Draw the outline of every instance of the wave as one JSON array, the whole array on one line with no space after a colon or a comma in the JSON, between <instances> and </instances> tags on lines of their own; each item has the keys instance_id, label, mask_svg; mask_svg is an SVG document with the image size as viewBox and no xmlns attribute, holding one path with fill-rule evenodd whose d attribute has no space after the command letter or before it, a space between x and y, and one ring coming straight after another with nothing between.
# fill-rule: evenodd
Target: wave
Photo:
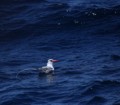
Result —
<instances>
[{"instance_id":1,"label":"wave","mask_svg":"<svg viewBox=\"0 0 120 105\"><path fill-rule=\"evenodd\" d=\"M101 81L96 81L92 84L89 85L91 86L87 86L84 90L84 91L81 95L81 97L85 97L83 99L87 100L83 102L85 103L83 104L88 105L94 105L92 104L103 105L109 103L110 100L108 100L108 96L109 98L112 94L116 94L117 92L118 91L119 91L120 82L115 80L105 80Z\"/></svg>"},{"instance_id":2,"label":"wave","mask_svg":"<svg viewBox=\"0 0 120 105\"><path fill-rule=\"evenodd\" d=\"M101 92L102 94L102 90L104 90L104 91L108 89L112 89L117 88L115 89L119 88L120 84L120 82L115 80L105 80L101 81L95 81L92 85L91 83L89 88L88 86L83 93L81 94L85 96L86 95L98 94L98 90L100 94Z\"/></svg>"},{"instance_id":3,"label":"wave","mask_svg":"<svg viewBox=\"0 0 120 105\"><path fill-rule=\"evenodd\" d=\"M28 5L19 4L19 6L19 10L17 6L12 7L7 7L9 9L6 9L2 9L1 16L3 17L1 21L2 25L3 25L1 29L1 30L5 30L3 29L7 28L7 30L12 30L17 28L19 29L24 28L29 31L31 26L34 29L38 27L54 27L59 26L57 27L64 26L76 26L86 25L94 22L98 20L104 19L109 17L116 17L120 15L120 5L108 8L95 6L87 7L75 6L71 8L68 4L62 3L61 4L55 3L45 3L46 7L42 7L42 5L38 4L33 5L27 4ZM23 8L23 10L20 9L21 8ZM8 19L7 21L5 20ZM3 6L5 8L6 6L5 7ZM11 13L13 14L10 14Z\"/></svg>"},{"instance_id":4,"label":"wave","mask_svg":"<svg viewBox=\"0 0 120 105\"><path fill-rule=\"evenodd\" d=\"M120 18L119 20L120 12L120 6L119 4L114 6L108 7L95 5L91 5L87 6L83 4L83 5L78 4L71 7L68 3L62 2L55 2L45 1L43 0L39 3L29 3L26 0L25 3L19 3L15 5L12 2L9 6L9 4L5 4L1 6L0 11L1 9L1 14L0 12L1 17L0 24L1 22L0 29L0 33L1 31L0 37L0 41L6 41L27 38L31 36L35 36L39 35L39 36L49 31L58 30L63 30L73 28L80 27L80 29L84 29L86 27L92 27L96 26L100 28L94 28L94 30L93 34L104 34L102 35L114 33L119 33L119 24ZM47 49L43 47L37 50L45 49ZM18 1L23 2L23 0ZM66 50L66 45L65 47L63 46ZM13 1L16 2L18 2L17 1ZM70 43L73 44L75 43Z\"/></svg>"}]
</instances>

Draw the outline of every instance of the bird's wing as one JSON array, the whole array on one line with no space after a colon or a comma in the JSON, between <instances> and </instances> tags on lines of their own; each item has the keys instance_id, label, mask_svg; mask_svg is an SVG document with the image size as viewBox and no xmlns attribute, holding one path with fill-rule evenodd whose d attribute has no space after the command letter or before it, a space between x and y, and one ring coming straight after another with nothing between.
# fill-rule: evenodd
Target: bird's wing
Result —
<instances>
[{"instance_id":1,"label":"bird's wing","mask_svg":"<svg viewBox=\"0 0 120 105\"><path fill-rule=\"evenodd\" d=\"M45 66L41 68L42 72L48 73L54 70L50 67Z\"/></svg>"}]
</instances>

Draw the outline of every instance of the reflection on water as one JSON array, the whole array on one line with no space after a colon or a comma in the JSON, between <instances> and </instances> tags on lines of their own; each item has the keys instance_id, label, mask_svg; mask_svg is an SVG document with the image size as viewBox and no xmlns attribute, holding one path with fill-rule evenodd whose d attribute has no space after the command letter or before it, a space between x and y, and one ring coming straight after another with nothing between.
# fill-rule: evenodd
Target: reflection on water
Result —
<instances>
[{"instance_id":1,"label":"reflection on water","mask_svg":"<svg viewBox=\"0 0 120 105\"><path fill-rule=\"evenodd\" d=\"M55 77L54 73L48 74L39 73L39 77L41 80L41 78L46 81L46 82L50 84L53 83L54 83L55 79Z\"/></svg>"},{"instance_id":2,"label":"reflection on water","mask_svg":"<svg viewBox=\"0 0 120 105\"><path fill-rule=\"evenodd\" d=\"M52 74L48 74L47 76L46 74L46 79L47 83L51 83L50 84L54 82L54 75Z\"/></svg>"}]
</instances>

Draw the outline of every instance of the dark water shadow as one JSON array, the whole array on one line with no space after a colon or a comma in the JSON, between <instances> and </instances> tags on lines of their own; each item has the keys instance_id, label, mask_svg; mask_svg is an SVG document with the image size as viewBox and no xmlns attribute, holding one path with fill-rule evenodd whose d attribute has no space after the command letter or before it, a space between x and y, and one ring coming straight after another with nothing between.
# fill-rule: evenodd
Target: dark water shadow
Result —
<instances>
[{"instance_id":1,"label":"dark water shadow","mask_svg":"<svg viewBox=\"0 0 120 105\"><path fill-rule=\"evenodd\" d=\"M40 73L39 72L38 77L39 79L43 79L49 84L55 83L54 82L55 78L55 74L53 73L48 74Z\"/></svg>"}]
</instances>

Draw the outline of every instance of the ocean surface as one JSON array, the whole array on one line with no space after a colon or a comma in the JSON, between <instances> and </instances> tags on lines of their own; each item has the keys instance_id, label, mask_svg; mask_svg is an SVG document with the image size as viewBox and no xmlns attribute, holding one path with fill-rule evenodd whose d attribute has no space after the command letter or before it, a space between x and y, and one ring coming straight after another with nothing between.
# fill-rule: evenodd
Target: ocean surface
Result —
<instances>
[{"instance_id":1,"label":"ocean surface","mask_svg":"<svg viewBox=\"0 0 120 105\"><path fill-rule=\"evenodd\" d=\"M120 105L120 0L1 0L0 3L0 105ZM33 70L41 67L46 65L48 59L52 58L61 61L54 64L55 70L55 74L44 75L40 75L39 70Z\"/></svg>"}]
</instances>

